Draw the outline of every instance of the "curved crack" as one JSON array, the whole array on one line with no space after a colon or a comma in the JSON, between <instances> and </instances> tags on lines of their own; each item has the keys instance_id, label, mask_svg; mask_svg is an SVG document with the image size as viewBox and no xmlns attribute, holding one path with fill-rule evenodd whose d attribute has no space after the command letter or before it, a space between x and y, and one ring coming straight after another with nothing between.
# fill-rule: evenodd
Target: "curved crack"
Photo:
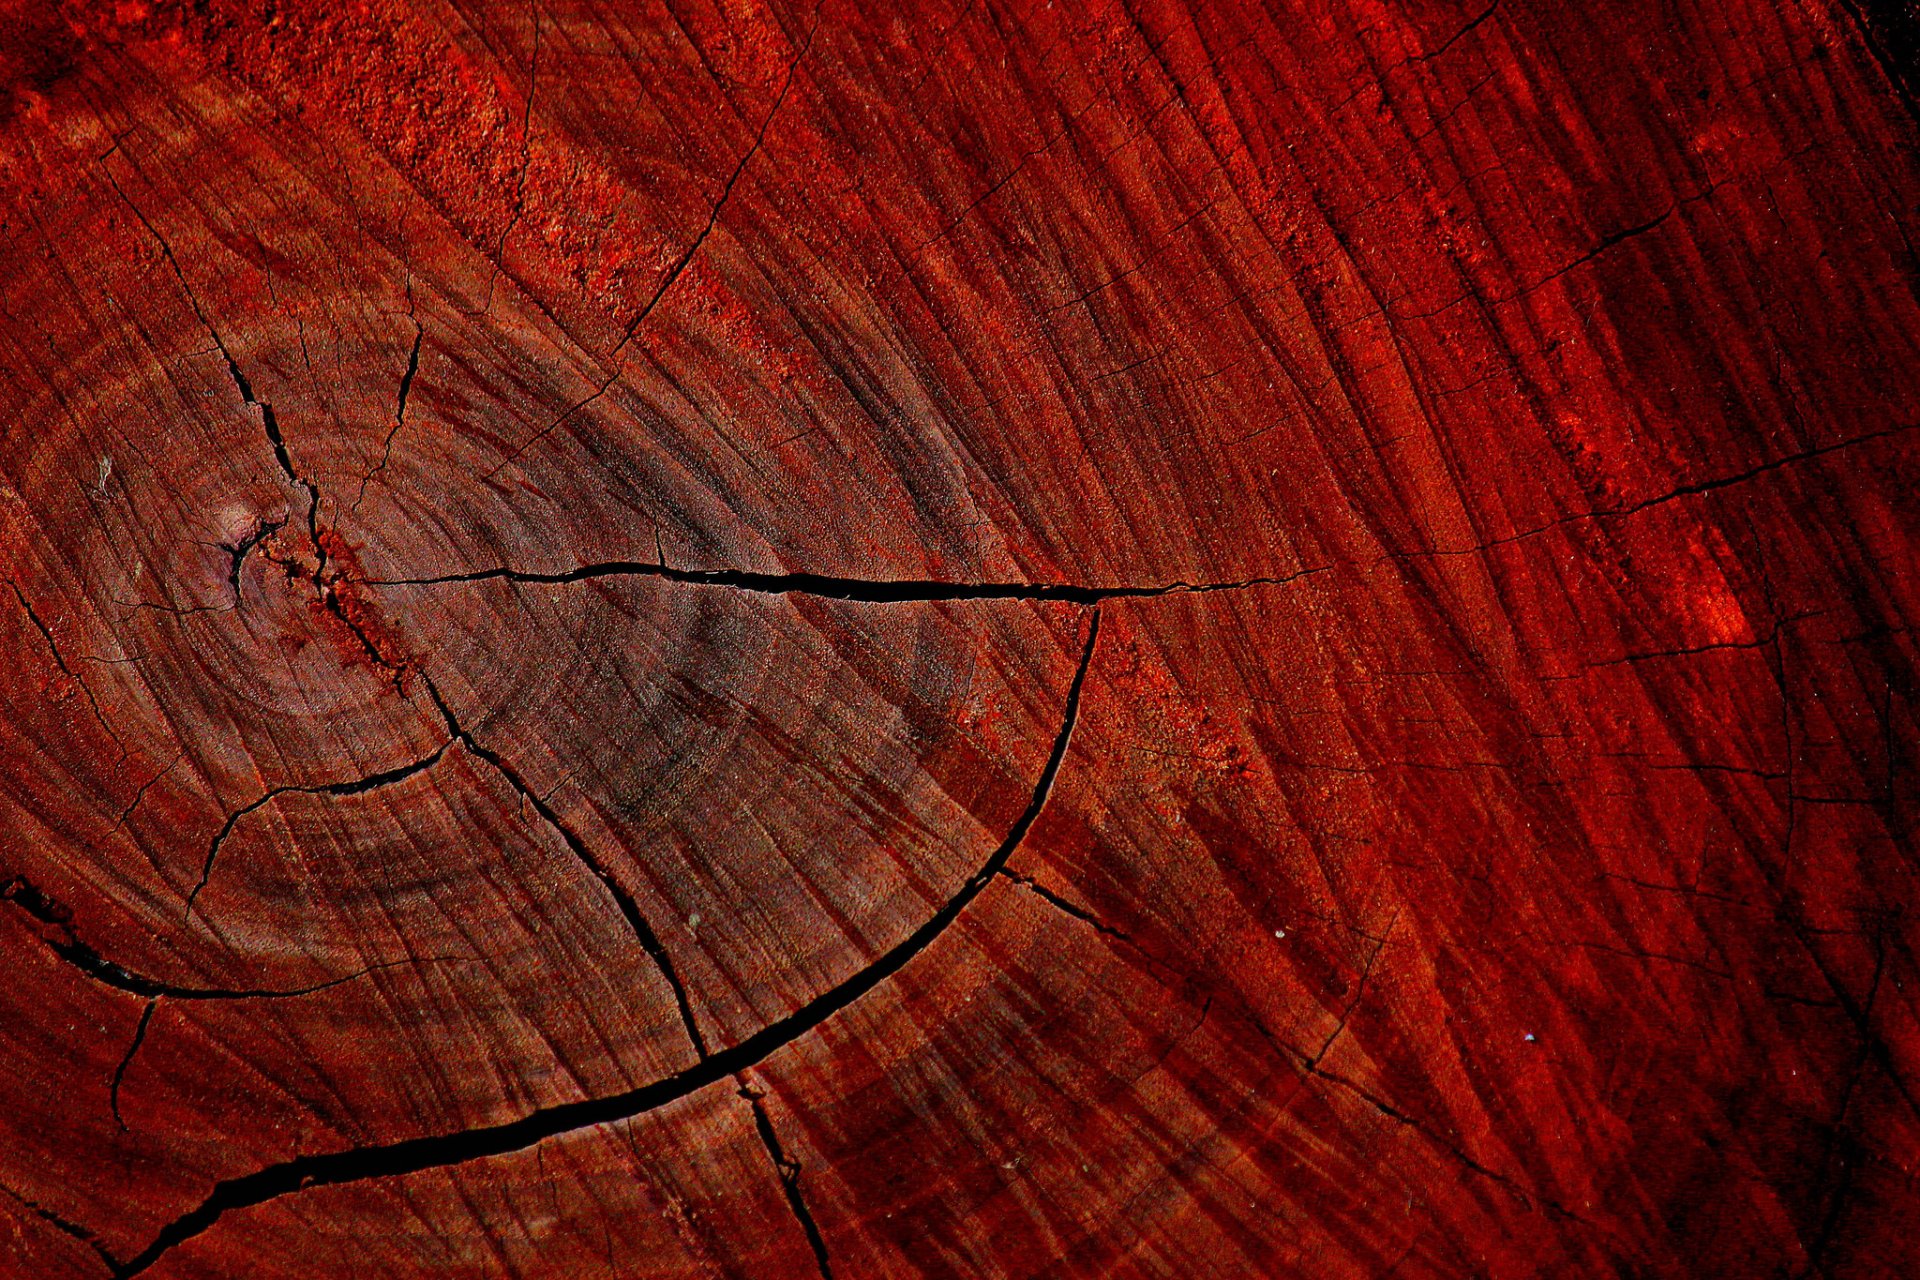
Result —
<instances>
[{"instance_id":1,"label":"curved crack","mask_svg":"<svg viewBox=\"0 0 1920 1280\"><path fill-rule=\"evenodd\" d=\"M124 1131L129 1128L121 1112L119 1102L120 1091L126 1073L145 1038L158 1003L158 997L146 1000L130 1044L117 1064L111 1077L109 1091L109 1109L120 1129Z\"/></svg>"},{"instance_id":2,"label":"curved crack","mask_svg":"<svg viewBox=\"0 0 1920 1280\"><path fill-rule=\"evenodd\" d=\"M524 1150L552 1137L597 1125L624 1120L657 1109L750 1068L815 1029L904 968L949 929L1007 863L1042 813L1068 750L1099 633L1100 615L1096 610L1064 706L1062 722L1028 804L1005 837L976 872L925 923L867 967L745 1039L706 1056L687 1069L620 1093L537 1109L513 1121L456 1132L297 1157L218 1183L200 1205L165 1225L145 1248L113 1271L122 1280L145 1271L175 1247L207 1231L224 1215L311 1187L401 1175Z\"/></svg>"},{"instance_id":3,"label":"curved crack","mask_svg":"<svg viewBox=\"0 0 1920 1280\"><path fill-rule=\"evenodd\" d=\"M221 848L242 818L283 796L291 794L327 795L338 796L360 794L397 783L425 771L436 764L456 739L451 736L429 755L394 768L355 779L333 783L284 785L272 788L248 804L230 813L212 839L198 881L186 896L186 913L190 917L198 897L208 883Z\"/></svg>"},{"instance_id":4,"label":"curved crack","mask_svg":"<svg viewBox=\"0 0 1920 1280\"><path fill-rule=\"evenodd\" d=\"M217 545L228 554L230 562L228 579L232 595L234 609L241 605L241 591L240 576L246 556L285 526L285 519L277 521L259 522L250 533L235 543Z\"/></svg>"},{"instance_id":5,"label":"curved crack","mask_svg":"<svg viewBox=\"0 0 1920 1280\"><path fill-rule=\"evenodd\" d=\"M381 458L362 478L354 501L349 508L349 514L356 513L364 498L368 484L389 466L393 441L405 424L407 405L412 385L418 372L424 329L416 318L414 322L415 334L407 366L400 381L394 422L384 437Z\"/></svg>"},{"instance_id":6,"label":"curved crack","mask_svg":"<svg viewBox=\"0 0 1920 1280\"><path fill-rule=\"evenodd\" d=\"M445 963L457 957L430 956L399 959L367 965L353 972L295 988L226 989L165 986L147 999L130 1044L112 1074L109 1092L110 1110L122 1130L128 1129L119 1107L120 1090L126 1073L147 1035L152 1018L162 999L196 1001L274 999L295 998L318 993L368 976L387 969L430 963Z\"/></svg>"},{"instance_id":7,"label":"curved crack","mask_svg":"<svg viewBox=\"0 0 1920 1280\"><path fill-rule=\"evenodd\" d=\"M231 988L191 985L173 982L130 969L106 957L76 934L68 909L20 875L0 882L0 902L11 902L37 923L58 931L60 938L41 937L51 953L93 980L118 991L152 1000L162 998L184 1001L238 1000L293 997L311 994L385 968L420 962L416 960L382 962L342 976L295 988ZM437 962L445 957L426 957Z\"/></svg>"}]
</instances>

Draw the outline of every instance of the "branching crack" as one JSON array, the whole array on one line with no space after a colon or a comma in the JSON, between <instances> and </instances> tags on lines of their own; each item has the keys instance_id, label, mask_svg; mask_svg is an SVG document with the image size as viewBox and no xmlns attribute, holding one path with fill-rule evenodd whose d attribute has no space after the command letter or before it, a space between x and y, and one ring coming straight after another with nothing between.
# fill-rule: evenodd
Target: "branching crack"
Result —
<instances>
[{"instance_id":1,"label":"branching crack","mask_svg":"<svg viewBox=\"0 0 1920 1280\"><path fill-rule=\"evenodd\" d=\"M232 544L221 544L222 549L228 553L230 561L228 578L232 595L234 609L241 605L240 576L245 558L251 552L284 527L287 521L259 522L247 536Z\"/></svg>"},{"instance_id":2,"label":"branching crack","mask_svg":"<svg viewBox=\"0 0 1920 1280\"><path fill-rule=\"evenodd\" d=\"M118 149L118 141L101 159L101 166L109 183L148 233L155 240L190 306L222 358L244 402L250 405L257 404L250 385L220 333L199 300L168 241L125 192L104 160Z\"/></svg>"},{"instance_id":3,"label":"branching crack","mask_svg":"<svg viewBox=\"0 0 1920 1280\"><path fill-rule=\"evenodd\" d=\"M271 788L251 802L231 812L211 840L199 879L186 898L186 912L190 917L198 896L208 883L221 847L244 817L285 795L298 794L340 796L361 794L406 780L430 768L439 761L455 739L450 736L428 755L391 769L344 781L318 784L291 784Z\"/></svg>"},{"instance_id":4,"label":"branching crack","mask_svg":"<svg viewBox=\"0 0 1920 1280\"><path fill-rule=\"evenodd\" d=\"M394 439L405 424L407 405L411 387L418 372L424 327L415 319L415 334L407 366L400 380L394 421L384 437L380 460L361 479L356 497L349 509L350 514L356 512L364 498L368 484L389 466Z\"/></svg>"},{"instance_id":5,"label":"branching crack","mask_svg":"<svg viewBox=\"0 0 1920 1280\"><path fill-rule=\"evenodd\" d=\"M1026 808L979 869L924 924L868 966L745 1039L714 1052L680 1072L618 1094L542 1108L502 1124L293 1158L219 1183L200 1205L165 1225L142 1251L114 1269L117 1278L143 1273L174 1247L205 1232L226 1214L311 1187L401 1175L524 1150L551 1137L600 1124L624 1120L658 1108L749 1069L816 1028L903 969L942 936L1007 863L1043 811L1068 750L1098 637L1100 616L1096 610L1065 704L1061 726Z\"/></svg>"},{"instance_id":6,"label":"branching crack","mask_svg":"<svg viewBox=\"0 0 1920 1280\"><path fill-rule=\"evenodd\" d=\"M401 688L404 665L388 657L355 618L338 591L341 574L330 566L328 548L319 523L322 495L317 484L303 476L295 464L272 404L256 397L250 382L194 291L168 242L120 187L111 170L105 168L103 156L102 165L116 192L157 242L187 300L225 362L230 377L244 404L258 409L265 434L279 468L290 483L305 492L308 499L305 523L314 554L314 567L307 575L318 593L322 607L345 626L377 667L388 672L397 691ZM234 562L233 583L237 591L238 558ZM278 561L292 572L295 568L290 561Z\"/></svg>"},{"instance_id":7,"label":"branching crack","mask_svg":"<svg viewBox=\"0 0 1920 1280\"><path fill-rule=\"evenodd\" d=\"M131 799L121 812L110 833L116 833L123 829L150 789L173 770L186 757L184 748L165 766L154 773L139 785Z\"/></svg>"}]
</instances>

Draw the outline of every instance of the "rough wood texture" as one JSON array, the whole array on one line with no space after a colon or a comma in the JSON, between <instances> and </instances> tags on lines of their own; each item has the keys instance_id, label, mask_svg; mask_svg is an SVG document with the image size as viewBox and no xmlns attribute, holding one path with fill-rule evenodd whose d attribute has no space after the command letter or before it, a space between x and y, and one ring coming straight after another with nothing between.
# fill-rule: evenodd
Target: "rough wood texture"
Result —
<instances>
[{"instance_id":1,"label":"rough wood texture","mask_svg":"<svg viewBox=\"0 0 1920 1280\"><path fill-rule=\"evenodd\" d=\"M1193 3L637 3L14 4L0 28L0 885L0 1274L23 1277L1874 1276L1903 1274L1920 1230L1915 854L1920 508L1920 169L1909 12L1846 0Z\"/></svg>"}]
</instances>

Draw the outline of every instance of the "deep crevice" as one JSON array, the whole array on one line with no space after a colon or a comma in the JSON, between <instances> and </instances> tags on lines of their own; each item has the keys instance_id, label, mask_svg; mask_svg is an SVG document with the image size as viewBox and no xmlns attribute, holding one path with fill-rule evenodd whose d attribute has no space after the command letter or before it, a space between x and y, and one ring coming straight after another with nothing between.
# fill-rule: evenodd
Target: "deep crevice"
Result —
<instances>
[{"instance_id":1,"label":"deep crevice","mask_svg":"<svg viewBox=\"0 0 1920 1280\"><path fill-rule=\"evenodd\" d=\"M1094 587L1071 584L999 582L950 582L927 580L851 578L807 572L767 573L733 569L692 570L672 568L660 563L609 560L551 572L521 570L506 566L429 577L361 580L368 587L424 587L497 580L544 585L573 583L605 577L649 577L687 585L717 586L770 595L801 594L862 603L902 603L989 600L1057 601L1092 606L1109 600L1217 592L1291 583L1328 569L1328 565L1308 568L1286 575L1221 582L1192 583L1181 581L1158 585Z\"/></svg>"},{"instance_id":2,"label":"deep crevice","mask_svg":"<svg viewBox=\"0 0 1920 1280\"><path fill-rule=\"evenodd\" d=\"M0 902L11 902L39 924L57 931L59 938L41 938L53 954L97 982L121 992L149 999L164 998L183 1001L268 999L306 996L392 966L445 959L441 957L384 962L344 975L297 988L232 988L199 986L175 983L133 970L107 958L77 935L68 909L20 875L0 882Z\"/></svg>"},{"instance_id":3,"label":"deep crevice","mask_svg":"<svg viewBox=\"0 0 1920 1280\"><path fill-rule=\"evenodd\" d=\"M308 1188L396 1176L524 1150L548 1138L587 1127L628 1119L668 1104L750 1068L822 1024L904 968L944 934L1005 865L1043 812L1069 746L1098 637L1100 616L1096 610L1065 704L1061 725L1027 807L979 869L923 925L867 967L746 1039L712 1053L687 1069L622 1093L539 1109L510 1122L446 1134L423 1136L386 1144L297 1157L219 1183L200 1205L164 1226L144 1249L114 1270L123 1279L146 1271L171 1249L209 1229L226 1214Z\"/></svg>"},{"instance_id":4,"label":"deep crevice","mask_svg":"<svg viewBox=\"0 0 1920 1280\"><path fill-rule=\"evenodd\" d=\"M364 498L368 484L389 466L393 441L405 424L407 406L411 388L419 369L420 354L424 333L423 325L414 320L415 334L407 366L399 384L395 418L383 441L381 458L361 479L355 499L348 511L355 514Z\"/></svg>"}]
</instances>

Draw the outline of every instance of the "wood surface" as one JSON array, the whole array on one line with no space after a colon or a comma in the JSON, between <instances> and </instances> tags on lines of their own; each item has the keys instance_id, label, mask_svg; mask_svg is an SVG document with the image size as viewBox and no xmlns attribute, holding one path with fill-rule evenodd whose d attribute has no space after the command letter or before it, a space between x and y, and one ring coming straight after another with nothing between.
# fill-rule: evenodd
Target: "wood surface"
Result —
<instances>
[{"instance_id":1,"label":"wood surface","mask_svg":"<svg viewBox=\"0 0 1920 1280\"><path fill-rule=\"evenodd\" d=\"M0 32L0 1276L29 1278L1694 1277L1910 1277L1920 1233L1920 978L1915 950L1920 502L1920 19L1899 0L1204 0L825 0L8 2Z\"/></svg>"}]
</instances>

